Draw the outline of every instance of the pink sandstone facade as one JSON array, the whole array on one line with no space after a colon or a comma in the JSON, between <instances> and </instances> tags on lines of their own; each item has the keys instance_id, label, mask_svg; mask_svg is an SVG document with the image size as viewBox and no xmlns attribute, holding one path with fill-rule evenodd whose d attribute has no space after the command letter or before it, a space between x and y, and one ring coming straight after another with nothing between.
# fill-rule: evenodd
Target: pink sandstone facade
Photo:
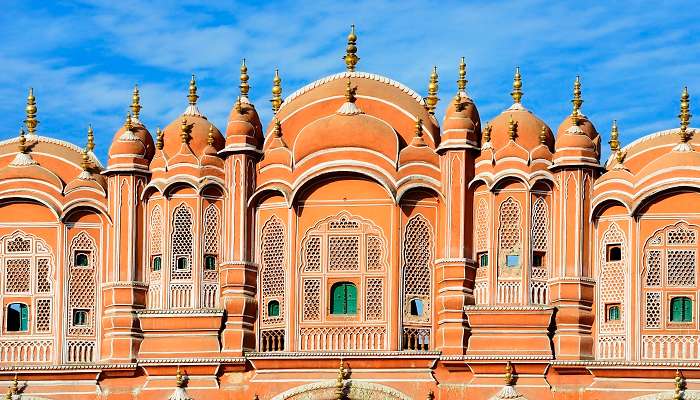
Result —
<instances>
[{"instance_id":1,"label":"pink sandstone facade","mask_svg":"<svg viewBox=\"0 0 700 400\"><path fill-rule=\"evenodd\" d=\"M241 66L240 96L234 102L223 134L198 107L196 82L192 78L185 112L154 137L139 119L140 105L136 89L130 115L114 136L105 167L95 155L92 129L85 149L38 134L36 100L30 91L24 130L15 138L0 142L0 318L0 385L8 385L10 399L467 399L700 399L700 286L698 275L700 220L700 141L692 135L687 89L681 96L680 127L650 134L622 148L613 125L610 160L600 161L605 140L582 111L580 80L574 81L573 110L554 131L525 106L520 71L516 70L511 105L488 122L481 122L474 100L467 94L464 62L460 63L456 95L450 99L441 123L434 114L437 101L437 71L431 75L427 98L386 77L354 70L358 59L354 31L347 40L346 71L314 81L283 99L280 76L275 75L272 103L275 118L264 128L249 97L247 67Z\"/></svg>"}]
</instances>

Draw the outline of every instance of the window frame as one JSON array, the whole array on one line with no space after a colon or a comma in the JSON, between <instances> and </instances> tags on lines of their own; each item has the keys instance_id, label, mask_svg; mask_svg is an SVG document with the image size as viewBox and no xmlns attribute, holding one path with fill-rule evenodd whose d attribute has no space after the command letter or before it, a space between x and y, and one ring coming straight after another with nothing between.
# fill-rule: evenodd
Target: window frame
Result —
<instances>
[{"instance_id":1,"label":"window frame","mask_svg":"<svg viewBox=\"0 0 700 400\"><path fill-rule=\"evenodd\" d=\"M88 251L81 250L79 251L75 251L73 258L73 263L75 267L82 268L90 268L90 252ZM81 256L85 257L86 264L81 264L77 261Z\"/></svg>"},{"instance_id":2,"label":"window frame","mask_svg":"<svg viewBox=\"0 0 700 400\"><path fill-rule=\"evenodd\" d=\"M5 331L9 334L30 334L30 309L29 305L23 302L15 301L7 304L5 308ZM20 307L18 311L19 313L19 322L17 330L10 330L10 308L14 305L19 305Z\"/></svg>"},{"instance_id":3,"label":"window frame","mask_svg":"<svg viewBox=\"0 0 700 400\"><path fill-rule=\"evenodd\" d=\"M622 243L609 243L611 244L606 244L606 262L620 262L623 260L622 249ZM619 259L617 259L613 260L611 255L613 250L618 250L619 252Z\"/></svg>"},{"instance_id":4,"label":"window frame","mask_svg":"<svg viewBox=\"0 0 700 400\"><path fill-rule=\"evenodd\" d=\"M190 269L189 262L189 258L186 256L178 256L176 259L176 270L179 271L186 271ZM186 265L182 268L181 269L180 262L182 260L184 260L184 265Z\"/></svg>"},{"instance_id":5,"label":"window frame","mask_svg":"<svg viewBox=\"0 0 700 400\"><path fill-rule=\"evenodd\" d=\"M356 283L350 281L346 281L342 281L334 282L331 286L329 292L329 313L331 317L354 317L358 316L360 311L358 307L358 291ZM335 312L336 308L336 291L341 289L345 292L343 293L342 310L344 312ZM349 288L354 290L354 309L351 313L350 301Z\"/></svg>"},{"instance_id":6,"label":"window frame","mask_svg":"<svg viewBox=\"0 0 700 400\"><path fill-rule=\"evenodd\" d=\"M478 267L481 268L487 268L489 265L489 256L488 252L478 252L476 257L477 259ZM485 259L485 264L484 262Z\"/></svg>"},{"instance_id":7,"label":"window frame","mask_svg":"<svg viewBox=\"0 0 700 400\"><path fill-rule=\"evenodd\" d=\"M158 272L162 270L162 257L159 253L158 255L153 255L151 259L151 271L154 272ZM157 269L156 267L156 261L158 261Z\"/></svg>"},{"instance_id":8,"label":"window frame","mask_svg":"<svg viewBox=\"0 0 700 400\"><path fill-rule=\"evenodd\" d=\"M89 320L90 316L89 314L90 310L86 308L73 308L71 314L71 326L76 327L84 327L89 325ZM84 314L84 319L83 323L79 324L76 323L76 316L80 314Z\"/></svg>"},{"instance_id":9,"label":"window frame","mask_svg":"<svg viewBox=\"0 0 700 400\"><path fill-rule=\"evenodd\" d=\"M612 323L619 323L621 320L621 303L610 303L605 305L605 322ZM617 318L614 318L616 319L611 318L611 311L614 311L612 310L617 310Z\"/></svg>"},{"instance_id":10,"label":"window frame","mask_svg":"<svg viewBox=\"0 0 700 400\"><path fill-rule=\"evenodd\" d=\"M695 320L694 315L694 308L693 299L691 296L680 294L676 295L672 295L670 298L668 303L669 307L668 320L669 324L692 324ZM674 305L677 301L681 301L681 320L674 320ZM686 315L686 304L689 309ZM685 316L690 318L686 320Z\"/></svg>"},{"instance_id":11,"label":"window frame","mask_svg":"<svg viewBox=\"0 0 700 400\"><path fill-rule=\"evenodd\" d=\"M217 269L217 257L214 255L210 254L206 254L204 257L203 262L203 270L208 271L216 271ZM209 259L213 260L213 264L211 269L208 265L208 260L211 260Z\"/></svg>"},{"instance_id":12,"label":"window frame","mask_svg":"<svg viewBox=\"0 0 700 400\"><path fill-rule=\"evenodd\" d=\"M275 318L280 317L281 310L280 309L280 304L279 300L275 299L270 299L272 300L269 300L266 306L267 308L267 316L270 317ZM276 305L276 314L271 313L271 311Z\"/></svg>"},{"instance_id":13,"label":"window frame","mask_svg":"<svg viewBox=\"0 0 700 400\"><path fill-rule=\"evenodd\" d=\"M506 254L505 257L505 267L508 268L517 268L521 266L520 261L520 254ZM509 260L510 262L514 257L517 262L514 264L510 264Z\"/></svg>"}]
</instances>

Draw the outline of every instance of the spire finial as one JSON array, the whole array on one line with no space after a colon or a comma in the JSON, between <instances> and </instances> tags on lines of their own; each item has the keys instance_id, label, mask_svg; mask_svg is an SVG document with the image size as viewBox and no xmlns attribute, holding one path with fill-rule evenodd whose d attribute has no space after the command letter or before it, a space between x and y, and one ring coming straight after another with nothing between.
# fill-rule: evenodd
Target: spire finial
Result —
<instances>
[{"instance_id":1,"label":"spire finial","mask_svg":"<svg viewBox=\"0 0 700 400\"><path fill-rule=\"evenodd\" d=\"M181 119L181 135L180 133L181 139L182 144L186 144L189 138L188 127L186 118Z\"/></svg>"},{"instance_id":2,"label":"spire finial","mask_svg":"<svg viewBox=\"0 0 700 400\"><path fill-rule=\"evenodd\" d=\"M142 107L140 104L140 96L138 86L136 83L134 86L132 97L132 103L130 107L131 107L132 113L135 119L137 120L139 119L140 111Z\"/></svg>"},{"instance_id":3,"label":"spire finial","mask_svg":"<svg viewBox=\"0 0 700 400\"><path fill-rule=\"evenodd\" d=\"M19 394L19 389L18 376L15 372L10 388L10 390L13 395L15 395Z\"/></svg>"},{"instance_id":4,"label":"spire finial","mask_svg":"<svg viewBox=\"0 0 700 400\"><path fill-rule=\"evenodd\" d=\"M465 58L461 56L461 60L459 66L459 78L457 81L458 88L458 92L462 93L462 92L466 93L466 85L468 81L467 82L466 75L466 67Z\"/></svg>"},{"instance_id":5,"label":"spire finial","mask_svg":"<svg viewBox=\"0 0 700 400\"><path fill-rule=\"evenodd\" d=\"M238 96L235 104L234 107L237 113L241 114L242 112L242 107L241 96Z\"/></svg>"},{"instance_id":6,"label":"spire finial","mask_svg":"<svg viewBox=\"0 0 700 400\"><path fill-rule=\"evenodd\" d=\"M509 360L506 365L506 372L504 376L505 384L508 386L512 386L514 382L513 369L512 364Z\"/></svg>"},{"instance_id":7,"label":"spire finial","mask_svg":"<svg viewBox=\"0 0 700 400\"><path fill-rule=\"evenodd\" d=\"M543 124L541 128L541 130L539 134L539 138L540 144L545 145L546 145L547 139L547 135L546 126Z\"/></svg>"},{"instance_id":8,"label":"spire finial","mask_svg":"<svg viewBox=\"0 0 700 400\"><path fill-rule=\"evenodd\" d=\"M439 99L437 95L439 86L438 85L438 79L437 66L434 66L432 72L430 76L428 88L428 96L424 99L426 106L426 108L431 115L434 115L435 109L437 105Z\"/></svg>"},{"instance_id":9,"label":"spire finial","mask_svg":"<svg viewBox=\"0 0 700 400\"><path fill-rule=\"evenodd\" d=\"M352 85L351 79L352 78L348 77L346 85L345 95L346 101L350 103L354 103L356 100L355 94L356 92L356 88L353 88Z\"/></svg>"},{"instance_id":10,"label":"spire finial","mask_svg":"<svg viewBox=\"0 0 700 400\"><path fill-rule=\"evenodd\" d=\"M418 118L417 117L415 124L415 136L419 138L421 138L423 135L423 123L422 119Z\"/></svg>"},{"instance_id":11,"label":"spire finial","mask_svg":"<svg viewBox=\"0 0 700 400\"><path fill-rule=\"evenodd\" d=\"M275 118L275 121L273 129L273 136L277 138L280 138L282 135L281 128L281 124L278 118Z\"/></svg>"},{"instance_id":12,"label":"spire finial","mask_svg":"<svg viewBox=\"0 0 700 400\"><path fill-rule=\"evenodd\" d=\"M517 121L513 121L512 115L513 114L509 115L508 126L508 133L510 140L515 140L515 139L517 135L517 125L518 125Z\"/></svg>"},{"instance_id":13,"label":"spire finial","mask_svg":"<svg viewBox=\"0 0 700 400\"><path fill-rule=\"evenodd\" d=\"M250 87L248 83L249 77L247 73L248 69L247 70L246 61L243 57L242 62L240 69L240 86L239 84L240 92L240 96L246 98L247 98L249 93Z\"/></svg>"},{"instance_id":14,"label":"spire finial","mask_svg":"<svg viewBox=\"0 0 700 400\"><path fill-rule=\"evenodd\" d=\"M335 388L336 400L340 400L344 399L344 390L343 392L344 386L345 372L344 368L343 359L341 358L337 376Z\"/></svg>"},{"instance_id":15,"label":"spire finial","mask_svg":"<svg viewBox=\"0 0 700 400\"><path fill-rule=\"evenodd\" d=\"M522 88L522 83L520 69L519 67L516 67L513 83L512 88L513 86L513 91L510 93L515 103L520 103L523 95Z\"/></svg>"},{"instance_id":16,"label":"spire finial","mask_svg":"<svg viewBox=\"0 0 700 400\"><path fill-rule=\"evenodd\" d=\"M160 127L158 127L156 131L156 147L158 150L162 150L164 145L164 134Z\"/></svg>"},{"instance_id":17,"label":"spire finial","mask_svg":"<svg viewBox=\"0 0 700 400\"><path fill-rule=\"evenodd\" d=\"M214 142L214 127L212 123L209 127L207 142L207 143L209 146L213 146Z\"/></svg>"},{"instance_id":18,"label":"spire finial","mask_svg":"<svg viewBox=\"0 0 700 400\"><path fill-rule=\"evenodd\" d=\"M581 96L581 86L580 77L581 76L577 75L574 83L573 98L571 101L573 105L573 115L580 116L580 109L583 103L583 100Z\"/></svg>"},{"instance_id":19,"label":"spire finial","mask_svg":"<svg viewBox=\"0 0 700 400\"><path fill-rule=\"evenodd\" d=\"M273 80L272 95L273 95L271 100L273 113L277 113L280 108L282 103L282 99L281 95L282 93L281 80L278 69L275 69L275 74Z\"/></svg>"},{"instance_id":20,"label":"spire finial","mask_svg":"<svg viewBox=\"0 0 700 400\"><path fill-rule=\"evenodd\" d=\"M347 42L346 53L343 58L345 62L347 71L354 72L357 64L360 59L357 55L357 45L356 47L357 36L355 32L355 26L353 23L351 26L351 30L347 38Z\"/></svg>"},{"instance_id":21,"label":"spire finial","mask_svg":"<svg viewBox=\"0 0 700 400\"><path fill-rule=\"evenodd\" d=\"M95 145L94 140L94 132L93 128L91 124L89 124L87 134L87 143L86 147L89 153L90 152L94 152Z\"/></svg>"},{"instance_id":22,"label":"spire finial","mask_svg":"<svg viewBox=\"0 0 700 400\"><path fill-rule=\"evenodd\" d=\"M33 92L33 88L29 88L25 111L26 111L26 118L24 121L30 136L35 135L36 128L39 122L36 118L37 114L36 100Z\"/></svg>"},{"instance_id":23,"label":"spire finial","mask_svg":"<svg viewBox=\"0 0 700 400\"><path fill-rule=\"evenodd\" d=\"M89 158L87 149L83 149L81 152L81 164L80 164L83 171L88 171L88 170L90 166Z\"/></svg>"},{"instance_id":24,"label":"spire finial","mask_svg":"<svg viewBox=\"0 0 700 400\"><path fill-rule=\"evenodd\" d=\"M186 379L182 373L181 372L180 367L178 364L176 375L176 386L179 388L184 388L186 385Z\"/></svg>"},{"instance_id":25,"label":"spire finial","mask_svg":"<svg viewBox=\"0 0 700 400\"><path fill-rule=\"evenodd\" d=\"M19 152L25 154L28 152L28 148L26 144L26 140L24 128L20 128L19 133L19 137L18 148Z\"/></svg>"},{"instance_id":26,"label":"spire finial","mask_svg":"<svg viewBox=\"0 0 700 400\"><path fill-rule=\"evenodd\" d=\"M673 400L679 400L683 399L683 389L684 380L682 374L677 368L674 380L675 385L674 389L674 393Z\"/></svg>"},{"instance_id":27,"label":"spire finial","mask_svg":"<svg viewBox=\"0 0 700 400\"><path fill-rule=\"evenodd\" d=\"M693 132L688 130L689 123L692 116L690 112L690 97L688 91L687 86L685 86L681 95L679 120L680 118L680 129L679 133L682 143L687 143L693 137Z\"/></svg>"},{"instance_id":28,"label":"spire finial","mask_svg":"<svg viewBox=\"0 0 700 400\"><path fill-rule=\"evenodd\" d=\"M611 151L613 153L618 151L620 147L619 139L619 135L618 128L616 120L613 120L611 130L611 138L609 142Z\"/></svg>"},{"instance_id":29,"label":"spire finial","mask_svg":"<svg viewBox=\"0 0 700 400\"><path fill-rule=\"evenodd\" d=\"M131 112L128 112L126 117L124 127L126 132L127 131L131 131L133 127L132 120L132 116Z\"/></svg>"},{"instance_id":30,"label":"spire finial","mask_svg":"<svg viewBox=\"0 0 700 400\"><path fill-rule=\"evenodd\" d=\"M197 94L197 88L196 83L195 76L196 75L192 74L191 79L189 86L189 93L187 97L190 105L196 105L197 101L199 97Z\"/></svg>"},{"instance_id":31,"label":"spire finial","mask_svg":"<svg viewBox=\"0 0 700 400\"><path fill-rule=\"evenodd\" d=\"M482 144L490 142L491 138L491 135L492 127L489 122L489 124L486 125L482 133Z\"/></svg>"}]
</instances>

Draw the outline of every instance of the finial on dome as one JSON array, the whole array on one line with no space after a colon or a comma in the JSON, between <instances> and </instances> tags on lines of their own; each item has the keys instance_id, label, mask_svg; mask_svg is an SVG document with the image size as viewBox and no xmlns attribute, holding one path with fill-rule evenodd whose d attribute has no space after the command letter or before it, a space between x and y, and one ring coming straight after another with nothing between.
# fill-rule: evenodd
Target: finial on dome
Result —
<instances>
[{"instance_id":1,"label":"finial on dome","mask_svg":"<svg viewBox=\"0 0 700 400\"><path fill-rule=\"evenodd\" d=\"M680 122L680 128L679 135L683 144L689 142L693 135L693 132L688 130L689 123L692 116L690 112L690 99L688 91L687 86L685 86L682 92L681 97L681 101L680 112L679 116Z\"/></svg>"},{"instance_id":2,"label":"finial on dome","mask_svg":"<svg viewBox=\"0 0 700 400\"><path fill-rule=\"evenodd\" d=\"M125 121L124 125L125 131L131 131L133 127L132 119L132 115L131 112L128 112Z\"/></svg>"},{"instance_id":3,"label":"finial on dome","mask_svg":"<svg viewBox=\"0 0 700 400\"><path fill-rule=\"evenodd\" d=\"M212 123L209 127L207 142L207 143L209 146L213 146L214 142L214 127Z\"/></svg>"},{"instance_id":4,"label":"finial on dome","mask_svg":"<svg viewBox=\"0 0 700 400\"><path fill-rule=\"evenodd\" d=\"M546 146L547 138L546 126L543 124L540 131L539 136L540 145L541 144Z\"/></svg>"},{"instance_id":5,"label":"finial on dome","mask_svg":"<svg viewBox=\"0 0 700 400\"><path fill-rule=\"evenodd\" d=\"M674 380L675 385L674 386L674 393L673 400L680 400L684 398L684 392L683 394L684 384L684 379L680 371L677 368Z\"/></svg>"},{"instance_id":6,"label":"finial on dome","mask_svg":"<svg viewBox=\"0 0 700 400\"><path fill-rule=\"evenodd\" d=\"M27 140L25 137L25 133L23 128L20 128L19 133L18 148L18 152L15 156L14 160L9 165L16 166L24 166L33 165L37 163L34 161L29 153L29 146L26 145Z\"/></svg>"},{"instance_id":7,"label":"finial on dome","mask_svg":"<svg viewBox=\"0 0 700 400\"><path fill-rule=\"evenodd\" d=\"M15 373L12 381L10 386L10 390L13 395L15 395L19 394L19 390L18 375Z\"/></svg>"},{"instance_id":8,"label":"finial on dome","mask_svg":"<svg viewBox=\"0 0 700 400\"><path fill-rule=\"evenodd\" d=\"M612 126L611 129L611 138L609 142L610 146L611 152L616 152L620 149L619 136L618 128L616 120L613 120Z\"/></svg>"},{"instance_id":9,"label":"finial on dome","mask_svg":"<svg viewBox=\"0 0 700 400\"><path fill-rule=\"evenodd\" d=\"M81 152L81 164L80 164L83 171L88 171L90 166L89 158L87 149L83 149Z\"/></svg>"},{"instance_id":10,"label":"finial on dome","mask_svg":"<svg viewBox=\"0 0 700 400\"><path fill-rule=\"evenodd\" d=\"M355 103L356 99L355 95L357 87L353 88L352 85L351 79L348 77L346 85L345 95L346 101L350 103Z\"/></svg>"},{"instance_id":11,"label":"finial on dome","mask_svg":"<svg viewBox=\"0 0 700 400\"><path fill-rule=\"evenodd\" d=\"M240 86L239 84L240 92L240 96L246 98L247 98L249 93L250 87L248 83L249 77L247 73L248 70L246 64L245 58L243 58L242 63L240 69Z\"/></svg>"},{"instance_id":12,"label":"finial on dome","mask_svg":"<svg viewBox=\"0 0 700 400\"><path fill-rule=\"evenodd\" d=\"M241 96L238 96L235 104L234 107L237 113L240 114L242 113L242 107Z\"/></svg>"},{"instance_id":13,"label":"finial on dome","mask_svg":"<svg viewBox=\"0 0 700 400\"><path fill-rule=\"evenodd\" d=\"M511 361L507 361L506 368L506 372L504 376L505 384L508 386L512 386L514 382L513 369Z\"/></svg>"},{"instance_id":14,"label":"finial on dome","mask_svg":"<svg viewBox=\"0 0 700 400\"><path fill-rule=\"evenodd\" d=\"M8 388L8 390L4 397L5 400L12 400L13 396L12 390Z\"/></svg>"},{"instance_id":15,"label":"finial on dome","mask_svg":"<svg viewBox=\"0 0 700 400\"><path fill-rule=\"evenodd\" d=\"M517 135L517 125L518 125L517 121L513 121L512 115L513 114L509 115L508 126L508 133L510 140L515 140L515 139Z\"/></svg>"},{"instance_id":16,"label":"finial on dome","mask_svg":"<svg viewBox=\"0 0 700 400\"><path fill-rule=\"evenodd\" d=\"M487 124L484 129L482 133L482 144L488 143L491 141L491 137L492 127L490 124Z\"/></svg>"},{"instance_id":17,"label":"finial on dome","mask_svg":"<svg viewBox=\"0 0 700 400\"><path fill-rule=\"evenodd\" d=\"M467 82L466 75L466 68L465 57L461 57L461 60L459 66L459 79L457 80L458 90L461 93L466 93L466 85L468 81Z\"/></svg>"},{"instance_id":18,"label":"finial on dome","mask_svg":"<svg viewBox=\"0 0 700 400\"><path fill-rule=\"evenodd\" d=\"M431 115L434 115L437 104L439 99L437 95L439 86L438 85L438 79L437 66L434 66L430 77L428 88L428 96L424 98L426 108Z\"/></svg>"},{"instance_id":19,"label":"finial on dome","mask_svg":"<svg viewBox=\"0 0 700 400\"><path fill-rule=\"evenodd\" d=\"M29 153L28 152L28 146L26 145L26 141L25 132L23 128L20 128L19 133L18 149L20 153L25 154Z\"/></svg>"},{"instance_id":20,"label":"finial on dome","mask_svg":"<svg viewBox=\"0 0 700 400\"><path fill-rule=\"evenodd\" d=\"M512 84L513 90L511 95L515 103L520 103L523 95L522 88L522 83L520 69L519 67L516 67L514 76L513 85Z\"/></svg>"},{"instance_id":21,"label":"finial on dome","mask_svg":"<svg viewBox=\"0 0 700 400\"><path fill-rule=\"evenodd\" d=\"M142 107L140 104L140 96L138 86L139 85L135 84L134 87L132 95L132 103L130 107L132 111L133 116L135 120L139 120L140 111Z\"/></svg>"},{"instance_id":22,"label":"finial on dome","mask_svg":"<svg viewBox=\"0 0 700 400\"><path fill-rule=\"evenodd\" d=\"M278 69L275 69L275 74L273 80L272 95L273 95L271 100L273 113L277 113L280 108L282 103L282 99L281 95L282 93L281 80Z\"/></svg>"},{"instance_id":23,"label":"finial on dome","mask_svg":"<svg viewBox=\"0 0 700 400\"><path fill-rule=\"evenodd\" d=\"M580 77L581 76L577 75L574 83L573 98L571 101L573 105L573 110L572 115L579 116L580 114L580 109L583 103L583 100L581 96L581 86Z\"/></svg>"},{"instance_id":24,"label":"finial on dome","mask_svg":"<svg viewBox=\"0 0 700 400\"><path fill-rule=\"evenodd\" d=\"M189 138L189 134L187 131L188 127L186 118L181 119L181 135L180 133L182 143L185 144L187 143Z\"/></svg>"},{"instance_id":25,"label":"finial on dome","mask_svg":"<svg viewBox=\"0 0 700 400\"><path fill-rule=\"evenodd\" d=\"M94 152L95 145L94 140L94 132L93 128L91 124L89 124L87 132L87 143L86 147L89 153L90 152Z\"/></svg>"},{"instance_id":26,"label":"finial on dome","mask_svg":"<svg viewBox=\"0 0 700 400\"><path fill-rule=\"evenodd\" d=\"M26 106L25 110L26 114L26 118L24 121L30 137L35 135L36 128L39 123L40 122L36 119L37 113L36 99L33 92L33 88L29 88L29 92L27 98Z\"/></svg>"},{"instance_id":27,"label":"finial on dome","mask_svg":"<svg viewBox=\"0 0 700 400\"><path fill-rule=\"evenodd\" d=\"M155 145L158 150L162 150L164 146L164 134L160 127L158 127L156 131L156 141Z\"/></svg>"},{"instance_id":28,"label":"finial on dome","mask_svg":"<svg viewBox=\"0 0 700 400\"><path fill-rule=\"evenodd\" d=\"M275 118L275 120L272 135L273 133L273 137L280 138L282 135L281 128L281 124L278 118Z\"/></svg>"},{"instance_id":29,"label":"finial on dome","mask_svg":"<svg viewBox=\"0 0 700 400\"><path fill-rule=\"evenodd\" d=\"M418 137L422 137L423 135L423 123L422 119L418 118L415 123L415 136Z\"/></svg>"},{"instance_id":30,"label":"finial on dome","mask_svg":"<svg viewBox=\"0 0 700 400\"><path fill-rule=\"evenodd\" d=\"M357 36L355 32L355 26L353 23L351 26L351 30L347 38L347 42L346 53L343 58L345 62L347 71L350 72L354 72L357 64L360 59L357 55L357 45L356 47Z\"/></svg>"},{"instance_id":31,"label":"finial on dome","mask_svg":"<svg viewBox=\"0 0 700 400\"><path fill-rule=\"evenodd\" d=\"M197 88L196 83L195 76L196 75L192 74L191 79L189 86L189 92L187 97L190 105L196 105L197 101L199 97L197 94Z\"/></svg>"}]
</instances>

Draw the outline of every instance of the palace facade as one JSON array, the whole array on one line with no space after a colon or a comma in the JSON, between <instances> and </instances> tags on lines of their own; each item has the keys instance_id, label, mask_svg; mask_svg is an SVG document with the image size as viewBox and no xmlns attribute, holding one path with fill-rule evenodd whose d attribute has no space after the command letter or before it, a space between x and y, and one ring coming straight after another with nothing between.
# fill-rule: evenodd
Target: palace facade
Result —
<instances>
[{"instance_id":1,"label":"palace facade","mask_svg":"<svg viewBox=\"0 0 700 400\"><path fill-rule=\"evenodd\" d=\"M359 71L355 30L348 36L345 71L312 82L283 99L280 75L275 73L272 92L273 119L264 127L250 98L247 66L241 66L240 91L222 133L199 108L196 83L193 75L184 113L154 135L140 120L139 92L135 88L130 113L113 137L106 166L95 156L92 128L84 148L39 134L35 94L30 91L21 135L0 143L0 320L0 384L7 384L9 399L440 399L700 399L700 288L698 266L700 223L700 141L692 135L687 88L681 93L680 127L652 133L622 147L615 122L609 136L601 134L583 112L580 79L575 79L571 111L554 130L525 105L520 71L516 69L510 106L484 123L468 91L464 60L459 64L457 86L441 122L435 114L439 77L433 69L426 97L387 77ZM612 157L600 160L604 143L610 143Z\"/></svg>"}]
</instances>

